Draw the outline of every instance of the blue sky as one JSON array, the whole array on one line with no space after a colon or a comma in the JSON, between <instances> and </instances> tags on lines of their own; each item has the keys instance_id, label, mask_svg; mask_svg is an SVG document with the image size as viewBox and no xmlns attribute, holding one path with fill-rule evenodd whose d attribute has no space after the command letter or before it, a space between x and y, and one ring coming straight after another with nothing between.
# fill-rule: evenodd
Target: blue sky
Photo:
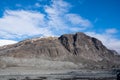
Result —
<instances>
[{"instance_id":1,"label":"blue sky","mask_svg":"<svg viewBox=\"0 0 120 80\"><path fill-rule=\"evenodd\" d=\"M120 1L118 0L2 0L0 3L0 39L0 43L2 46L5 42L5 44L14 43L14 42L23 40L27 38L43 36L59 36L62 34L68 33L83 32L89 35L97 38L102 41L104 45L111 49L115 49L116 51L120 52L120 35L119 37L120 31Z\"/></svg>"}]
</instances>

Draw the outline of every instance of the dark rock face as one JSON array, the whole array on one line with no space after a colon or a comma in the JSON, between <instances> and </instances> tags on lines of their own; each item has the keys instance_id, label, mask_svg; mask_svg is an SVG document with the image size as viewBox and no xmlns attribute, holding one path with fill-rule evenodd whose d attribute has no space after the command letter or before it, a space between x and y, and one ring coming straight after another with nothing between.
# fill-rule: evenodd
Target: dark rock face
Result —
<instances>
[{"instance_id":1,"label":"dark rock face","mask_svg":"<svg viewBox=\"0 0 120 80\"><path fill-rule=\"evenodd\" d=\"M108 49L103 45L101 41L97 40L97 39L86 35L86 34L79 32L75 34L67 34L63 35L58 38L48 37L50 38L39 38L22 41L16 44L12 45L5 46L0 48L0 56L7 56L19 58L23 57L26 58L40 58L54 60L58 60L69 61L73 62L77 64L81 63L81 64L85 65L85 68L111 68L120 67L120 61L119 63L120 57L119 55L114 55L114 53L113 51Z\"/></svg>"},{"instance_id":2,"label":"dark rock face","mask_svg":"<svg viewBox=\"0 0 120 80\"><path fill-rule=\"evenodd\" d=\"M97 40L96 38L90 37L86 35L83 33L77 33L72 35L68 35L70 34L63 35L60 37L59 38L60 41L65 48L71 53L75 55L79 55L93 59L97 58L95 59L97 60L98 59L99 61L99 57L103 55L106 56L104 54L108 55L111 54L111 51L106 48L101 42L102 41Z\"/></svg>"}]
</instances>

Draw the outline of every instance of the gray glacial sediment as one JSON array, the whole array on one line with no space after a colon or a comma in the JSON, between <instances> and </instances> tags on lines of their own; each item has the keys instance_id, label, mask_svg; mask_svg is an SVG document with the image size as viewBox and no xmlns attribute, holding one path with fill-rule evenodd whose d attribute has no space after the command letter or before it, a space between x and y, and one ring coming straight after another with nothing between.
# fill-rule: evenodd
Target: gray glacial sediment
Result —
<instances>
[{"instance_id":1,"label":"gray glacial sediment","mask_svg":"<svg viewBox=\"0 0 120 80\"><path fill-rule=\"evenodd\" d=\"M31 70L24 70L23 68L19 69L19 72L13 68L13 69L12 74L9 70L12 70L12 69L4 70L4 74L6 71L6 73L8 72L11 74L5 74L5 75L2 73L0 73L0 80L11 80L9 79L14 80L82 80L80 79L85 80L116 80L116 74L114 72L110 71L101 71L95 70L97 71L93 70L95 71L91 70L93 71L89 70L38 70L40 69L36 70L38 69L34 70L35 69ZM19 73L14 73L17 72Z\"/></svg>"}]
</instances>

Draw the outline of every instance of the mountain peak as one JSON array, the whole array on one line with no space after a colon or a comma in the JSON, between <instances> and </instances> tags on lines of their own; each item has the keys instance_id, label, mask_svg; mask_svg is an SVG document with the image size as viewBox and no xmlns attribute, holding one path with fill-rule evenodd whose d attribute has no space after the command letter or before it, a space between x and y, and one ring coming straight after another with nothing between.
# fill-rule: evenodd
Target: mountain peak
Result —
<instances>
[{"instance_id":1,"label":"mountain peak","mask_svg":"<svg viewBox=\"0 0 120 80\"><path fill-rule=\"evenodd\" d=\"M74 34L67 34L61 35L61 36L57 38L57 37L39 38L35 38L22 41L13 45L7 46L9 47L1 48L0 49L0 56L3 56L17 58L32 58L49 60L54 61L54 60L59 61L67 61L72 62L76 64L82 64L82 68L83 68L84 65L84 68L104 68L102 67L107 68L118 67L119 64L120 66L120 63L118 62L120 58L118 56L114 55L114 53L113 51L108 49L103 45L101 41L93 37L91 37L81 32L78 32ZM79 65L78 66L80 69L81 67L80 65Z\"/></svg>"}]
</instances>

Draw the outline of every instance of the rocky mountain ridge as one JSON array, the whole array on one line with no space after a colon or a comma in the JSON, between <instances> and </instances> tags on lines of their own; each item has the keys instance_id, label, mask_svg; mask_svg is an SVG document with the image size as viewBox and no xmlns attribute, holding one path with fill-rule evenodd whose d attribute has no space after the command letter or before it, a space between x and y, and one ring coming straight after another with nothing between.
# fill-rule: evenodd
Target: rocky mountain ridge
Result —
<instances>
[{"instance_id":1,"label":"rocky mountain ridge","mask_svg":"<svg viewBox=\"0 0 120 80\"><path fill-rule=\"evenodd\" d=\"M114 53L113 51L106 48L102 43L102 42L97 39L93 37L91 37L83 33L79 32L78 33L72 34L65 34L57 38L57 37L39 38L30 39L22 41L16 44L6 46L2 47L0 47L0 57L7 57L18 58L18 59L22 58L27 59L25 58L32 59L30 58L42 59L52 61L61 61L66 62L64 61L75 63L73 64L78 65L78 68L87 68L93 69L97 68L99 69L116 68L120 68L120 64L119 59L120 61L120 56L118 55L114 55ZM81 66L82 64L82 67Z\"/></svg>"}]
</instances>

